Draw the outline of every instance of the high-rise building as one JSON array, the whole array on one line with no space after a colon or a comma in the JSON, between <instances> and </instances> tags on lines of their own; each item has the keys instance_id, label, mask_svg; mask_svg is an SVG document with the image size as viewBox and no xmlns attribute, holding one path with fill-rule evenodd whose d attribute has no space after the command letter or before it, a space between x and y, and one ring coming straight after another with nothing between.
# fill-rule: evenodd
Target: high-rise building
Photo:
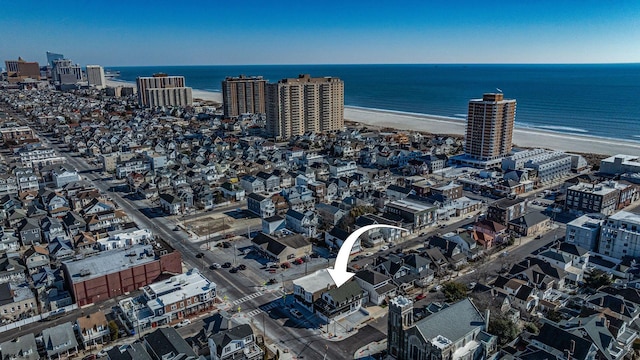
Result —
<instances>
[{"instance_id":1,"label":"high-rise building","mask_svg":"<svg viewBox=\"0 0 640 360\"><path fill-rule=\"evenodd\" d=\"M260 76L252 76L248 77L241 75L238 77L228 77L222 81L223 108L225 117L232 117L247 113L258 114L265 114L265 87L267 82Z\"/></svg>"},{"instance_id":2,"label":"high-rise building","mask_svg":"<svg viewBox=\"0 0 640 360\"><path fill-rule=\"evenodd\" d=\"M640 255L640 215L624 211L621 211L608 217L602 224L600 231L600 237L598 245L598 253L617 258L622 258L626 256L636 258Z\"/></svg>"},{"instance_id":3,"label":"high-rise building","mask_svg":"<svg viewBox=\"0 0 640 360\"><path fill-rule=\"evenodd\" d=\"M83 76L81 67L77 64L73 64L71 60L67 59L54 59L54 65L52 69L52 75L53 79L61 84L75 84L83 80Z\"/></svg>"},{"instance_id":4,"label":"high-rise building","mask_svg":"<svg viewBox=\"0 0 640 360\"><path fill-rule=\"evenodd\" d=\"M36 80L40 80L40 70L38 62L28 62L22 59L23 58L18 58L18 60L6 60L5 63L7 74L7 78L9 82L15 83L20 82L28 78Z\"/></svg>"},{"instance_id":5,"label":"high-rise building","mask_svg":"<svg viewBox=\"0 0 640 360\"><path fill-rule=\"evenodd\" d=\"M502 93L488 93L483 95L483 99L473 99L469 101L467 125L465 143L465 153L467 156L480 161L490 161L500 159L506 156L511 152L513 131L515 116L516 100L510 99L505 100Z\"/></svg>"},{"instance_id":6,"label":"high-rise building","mask_svg":"<svg viewBox=\"0 0 640 360\"><path fill-rule=\"evenodd\" d=\"M64 55L62 54L55 53L49 52L47 51L46 53L48 65L53 69L55 64L55 61L64 59Z\"/></svg>"},{"instance_id":7,"label":"high-rise building","mask_svg":"<svg viewBox=\"0 0 640 360\"><path fill-rule=\"evenodd\" d=\"M87 78L89 86L94 86L100 89L106 87L106 82L104 70L102 66L96 65L87 65L86 70Z\"/></svg>"},{"instance_id":8,"label":"high-rise building","mask_svg":"<svg viewBox=\"0 0 640 360\"><path fill-rule=\"evenodd\" d=\"M185 78L182 76L169 76L163 73L159 73L149 77L139 77L136 79L138 99L141 106L188 106L192 104L192 91L190 87L185 87Z\"/></svg>"},{"instance_id":9,"label":"high-rise building","mask_svg":"<svg viewBox=\"0 0 640 360\"><path fill-rule=\"evenodd\" d=\"M278 138L287 138L307 132L324 132L342 129L344 125L344 82L338 78L330 77L312 78L307 73L296 78L285 78L273 84L267 84L266 122L268 135Z\"/></svg>"}]
</instances>

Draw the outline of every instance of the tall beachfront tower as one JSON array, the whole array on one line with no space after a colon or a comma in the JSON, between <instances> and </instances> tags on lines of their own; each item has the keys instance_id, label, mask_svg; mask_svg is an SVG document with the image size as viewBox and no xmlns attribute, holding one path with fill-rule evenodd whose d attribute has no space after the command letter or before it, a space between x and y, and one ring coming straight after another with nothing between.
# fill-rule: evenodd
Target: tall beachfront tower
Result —
<instances>
[{"instance_id":1,"label":"tall beachfront tower","mask_svg":"<svg viewBox=\"0 0 640 360\"><path fill-rule=\"evenodd\" d=\"M238 77L227 77L222 82L223 107L224 117L232 117L247 113L256 114L265 114L265 103L266 105L265 89L267 81L261 76L251 76L249 77L242 75Z\"/></svg>"},{"instance_id":2,"label":"tall beachfront tower","mask_svg":"<svg viewBox=\"0 0 640 360\"><path fill-rule=\"evenodd\" d=\"M502 93L485 93L482 99L473 99L469 101L465 145L465 155L474 159L486 162L490 162L498 160L506 156L511 152L513 132L515 118L516 100L511 98L505 100Z\"/></svg>"},{"instance_id":3,"label":"tall beachfront tower","mask_svg":"<svg viewBox=\"0 0 640 360\"><path fill-rule=\"evenodd\" d=\"M192 105L192 89L189 87L185 87L185 78L182 76L169 76L163 73L158 73L150 77L138 77L136 80L139 104L145 107L172 106L179 106L183 107Z\"/></svg>"},{"instance_id":4,"label":"tall beachfront tower","mask_svg":"<svg viewBox=\"0 0 640 360\"><path fill-rule=\"evenodd\" d=\"M330 77L312 78L307 73L296 78L285 78L273 84L267 84L266 121L266 127L268 135L281 139L303 134L307 132L324 132L338 130L344 128L344 82L338 78Z\"/></svg>"},{"instance_id":5,"label":"tall beachfront tower","mask_svg":"<svg viewBox=\"0 0 640 360\"><path fill-rule=\"evenodd\" d=\"M89 86L93 86L99 89L106 87L106 82L104 70L102 66L98 65L86 65L86 71L88 83Z\"/></svg>"}]
</instances>

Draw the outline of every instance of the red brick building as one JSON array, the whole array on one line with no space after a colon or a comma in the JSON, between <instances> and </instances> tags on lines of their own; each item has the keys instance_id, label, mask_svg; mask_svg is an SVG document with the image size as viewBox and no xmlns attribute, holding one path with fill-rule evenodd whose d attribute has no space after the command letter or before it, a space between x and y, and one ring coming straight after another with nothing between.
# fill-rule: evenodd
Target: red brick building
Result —
<instances>
[{"instance_id":1,"label":"red brick building","mask_svg":"<svg viewBox=\"0 0 640 360\"><path fill-rule=\"evenodd\" d=\"M66 262L62 265L65 275L66 284L78 306L82 306L93 303L97 303L138 289L159 280L160 276L164 274L178 274L182 272L181 259L181 254L163 242L158 242L154 245L137 245L128 249L112 250L79 260Z\"/></svg>"}]
</instances>

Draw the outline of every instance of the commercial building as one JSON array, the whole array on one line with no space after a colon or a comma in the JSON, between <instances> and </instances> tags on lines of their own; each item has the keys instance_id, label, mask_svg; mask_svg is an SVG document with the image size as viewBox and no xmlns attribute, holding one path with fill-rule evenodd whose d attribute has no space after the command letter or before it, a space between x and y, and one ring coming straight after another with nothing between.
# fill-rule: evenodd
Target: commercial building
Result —
<instances>
[{"instance_id":1,"label":"commercial building","mask_svg":"<svg viewBox=\"0 0 640 360\"><path fill-rule=\"evenodd\" d=\"M25 142L36 139L37 137L34 131L30 127L26 126L19 126L15 127L9 127L0 129L0 133L2 137L3 143L11 142L19 144Z\"/></svg>"},{"instance_id":2,"label":"commercial building","mask_svg":"<svg viewBox=\"0 0 640 360\"><path fill-rule=\"evenodd\" d=\"M28 78L36 80L40 80L40 70L38 62L28 62L20 58L17 60L6 60L5 62L7 74L7 78L8 82L12 83L16 83L21 82Z\"/></svg>"},{"instance_id":3,"label":"commercial building","mask_svg":"<svg viewBox=\"0 0 640 360\"><path fill-rule=\"evenodd\" d=\"M602 160L601 159L599 171L602 173L615 175L616 174L626 174L640 173L640 157L633 155L618 154Z\"/></svg>"},{"instance_id":4,"label":"commercial building","mask_svg":"<svg viewBox=\"0 0 640 360\"><path fill-rule=\"evenodd\" d=\"M272 261L279 263L289 262L299 258L304 258L312 253L312 244L301 235L284 231L275 235L268 235L261 232L252 240L253 247L262 255Z\"/></svg>"},{"instance_id":5,"label":"commercial building","mask_svg":"<svg viewBox=\"0 0 640 360\"><path fill-rule=\"evenodd\" d=\"M248 76L241 75L238 77L227 77L222 82L223 107L224 117L233 117L248 113L255 114L264 114L266 101L265 93L265 89L267 82L262 76Z\"/></svg>"},{"instance_id":6,"label":"commercial building","mask_svg":"<svg viewBox=\"0 0 640 360\"><path fill-rule=\"evenodd\" d=\"M145 107L154 106L190 106L192 103L192 89L185 86L185 80L183 76L169 76L163 73L159 73L149 77L139 77L136 79L138 98L140 105Z\"/></svg>"},{"instance_id":7,"label":"commercial building","mask_svg":"<svg viewBox=\"0 0 640 360\"><path fill-rule=\"evenodd\" d=\"M104 70L102 66L98 65L87 65L86 70L88 85L93 86L99 89L106 87L106 82Z\"/></svg>"},{"instance_id":8,"label":"commercial building","mask_svg":"<svg viewBox=\"0 0 640 360\"><path fill-rule=\"evenodd\" d=\"M62 266L65 276L67 287L71 292L76 303L81 306L106 300L140 288L157 281L160 276L165 273L178 274L182 272L181 263L181 255L164 242L157 242L153 245L135 245L128 249L112 250L79 260L63 262Z\"/></svg>"},{"instance_id":9,"label":"commercial building","mask_svg":"<svg viewBox=\"0 0 640 360\"><path fill-rule=\"evenodd\" d=\"M504 99L503 93L488 93L483 95L483 99L473 99L469 101L468 108L467 127L465 141L465 155L473 159L488 162L497 162L511 152L513 131L515 118L516 100L512 99Z\"/></svg>"},{"instance_id":10,"label":"commercial building","mask_svg":"<svg viewBox=\"0 0 640 360\"><path fill-rule=\"evenodd\" d=\"M608 217L602 224L600 232L600 238L598 246L598 252L606 256L617 258L621 258L626 256L635 257L640 256L640 215L624 211L621 211Z\"/></svg>"},{"instance_id":11,"label":"commercial building","mask_svg":"<svg viewBox=\"0 0 640 360\"><path fill-rule=\"evenodd\" d=\"M437 206L428 202L409 197L404 199L391 202L386 205L385 209L385 213L399 216L403 221L412 225L412 229L415 230L434 224L437 219L436 210L437 212Z\"/></svg>"},{"instance_id":12,"label":"commercial building","mask_svg":"<svg viewBox=\"0 0 640 360\"><path fill-rule=\"evenodd\" d=\"M46 51L47 63L47 65L53 69L56 60L60 60L65 58L63 54L60 54Z\"/></svg>"},{"instance_id":13,"label":"commercial building","mask_svg":"<svg viewBox=\"0 0 640 360\"><path fill-rule=\"evenodd\" d=\"M274 84L267 84L266 91L267 98L266 107L266 126L267 134L277 138L284 139L309 132L324 132L338 130L344 128L344 81L333 77L312 78L307 73L296 78L285 78Z\"/></svg>"}]
</instances>

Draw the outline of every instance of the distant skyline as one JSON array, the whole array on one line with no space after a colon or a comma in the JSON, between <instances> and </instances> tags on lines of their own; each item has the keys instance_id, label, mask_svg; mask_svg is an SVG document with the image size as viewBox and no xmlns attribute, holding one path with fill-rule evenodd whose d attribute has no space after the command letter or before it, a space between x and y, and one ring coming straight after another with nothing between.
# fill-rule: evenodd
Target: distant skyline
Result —
<instances>
[{"instance_id":1,"label":"distant skyline","mask_svg":"<svg viewBox=\"0 0 640 360\"><path fill-rule=\"evenodd\" d=\"M340 1L330 0L318 2L292 1L221 1L171 2L162 0L151 2L134 0L126 2L99 1L85 2L12 2L0 15L3 26L1 60L22 58L46 64L45 51L57 52L82 65L95 64L107 66L179 65L312 64L497 63L640 63L640 0L624 0L612 2L587 0L579 1L547 0L502 2L458 1Z\"/></svg>"}]
</instances>

